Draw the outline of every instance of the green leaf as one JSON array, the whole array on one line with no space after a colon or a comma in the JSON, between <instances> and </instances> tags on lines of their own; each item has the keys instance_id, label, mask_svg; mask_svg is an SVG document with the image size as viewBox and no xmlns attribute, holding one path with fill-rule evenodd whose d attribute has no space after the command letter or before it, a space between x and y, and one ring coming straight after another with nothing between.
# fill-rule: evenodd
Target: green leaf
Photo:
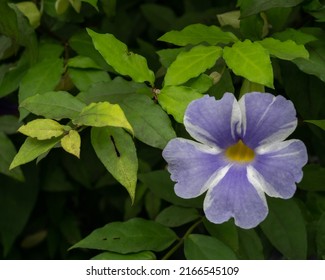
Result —
<instances>
[{"instance_id":1,"label":"green leaf","mask_svg":"<svg viewBox=\"0 0 325 280\"><path fill-rule=\"evenodd\" d=\"M219 22L221 26L230 26L234 28L239 28L240 26L240 11L236 10L232 11L231 11L220 14L217 14L217 17Z\"/></svg>"},{"instance_id":2,"label":"green leaf","mask_svg":"<svg viewBox=\"0 0 325 280\"><path fill-rule=\"evenodd\" d=\"M148 188L157 196L169 202L180 206L189 207L202 208L203 202L203 195L197 198L191 199L183 199L177 196L174 191L174 185L175 183L170 180L170 174L165 170L160 170L142 174L138 175L140 181L144 183L144 185Z\"/></svg>"},{"instance_id":3,"label":"green leaf","mask_svg":"<svg viewBox=\"0 0 325 280\"><path fill-rule=\"evenodd\" d=\"M113 69L109 66L101 55L95 48L94 46L91 38L86 31L82 31L82 32L76 34L71 37L69 41L69 46L80 55L85 57L89 57L103 69L109 71L113 71Z\"/></svg>"},{"instance_id":4,"label":"green leaf","mask_svg":"<svg viewBox=\"0 0 325 280\"><path fill-rule=\"evenodd\" d=\"M122 99L120 105L123 110L133 129L135 137L141 141L151 146L163 149L170 140L176 137L176 135L172 126L169 118L167 114L162 110L160 106L156 104L148 97L144 95L133 94L129 96Z\"/></svg>"},{"instance_id":5,"label":"green leaf","mask_svg":"<svg viewBox=\"0 0 325 280\"><path fill-rule=\"evenodd\" d=\"M106 71L93 69L88 69L68 68L68 73L72 81L77 88L81 91L85 91L91 86L96 83L101 82L105 82L110 81L110 77Z\"/></svg>"},{"instance_id":6,"label":"green leaf","mask_svg":"<svg viewBox=\"0 0 325 280\"><path fill-rule=\"evenodd\" d=\"M215 46L203 46L199 45L186 52L182 52L178 55L176 59L169 67L166 74L164 81L164 86L173 85L179 85L184 83L190 79L198 76L209 68L213 67L218 59L222 54L222 48Z\"/></svg>"},{"instance_id":7,"label":"green leaf","mask_svg":"<svg viewBox=\"0 0 325 280\"><path fill-rule=\"evenodd\" d=\"M155 79L154 73L148 68L146 59L140 55L129 52L127 46L123 43L117 39L111 34L100 34L93 31L87 28L88 33L91 37L93 41L95 47L101 54L109 65L110 65L119 73L123 75L127 75L131 77L134 81L139 83L147 81L153 86Z\"/></svg>"},{"instance_id":8,"label":"green leaf","mask_svg":"<svg viewBox=\"0 0 325 280\"><path fill-rule=\"evenodd\" d=\"M254 229L246 230L238 228L239 243L240 247L239 254L240 254L242 259L255 260L264 260L263 246L261 240L259 236Z\"/></svg>"},{"instance_id":9,"label":"green leaf","mask_svg":"<svg viewBox=\"0 0 325 280\"><path fill-rule=\"evenodd\" d=\"M238 251L239 247L239 240L237 228L234 223L233 221L228 221L221 224L215 224L209 221L205 218L203 221L205 227L210 234L212 236L216 238L235 251Z\"/></svg>"},{"instance_id":10,"label":"green leaf","mask_svg":"<svg viewBox=\"0 0 325 280\"><path fill-rule=\"evenodd\" d=\"M323 130L325 130L325 120L304 120L304 122L312 123L313 124L319 127Z\"/></svg>"},{"instance_id":11,"label":"green leaf","mask_svg":"<svg viewBox=\"0 0 325 280\"><path fill-rule=\"evenodd\" d=\"M54 90L61 78L61 75L63 71L63 63L62 59L58 58L48 58L50 59L45 59L31 67L27 72L21 82L19 90L19 103L21 103L26 99L37 94L41 94L50 91ZM23 109L19 109L21 114L20 119L22 119L27 116L27 112Z\"/></svg>"},{"instance_id":12,"label":"green leaf","mask_svg":"<svg viewBox=\"0 0 325 280\"><path fill-rule=\"evenodd\" d=\"M204 235L198 234L191 234L185 239L184 246L184 250L185 256L187 260L236 260L237 258L234 252L227 246L216 238Z\"/></svg>"},{"instance_id":13,"label":"green leaf","mask_svg":"<svg viewBox=\"0 0 325 280\"><path fill-rule=\"evenodd\" d=\"M183 51L186 49L184 48L177 48L173 49L165 49L157 51L157 53L159 57L160 63L166 68L168 68L173 61L175 61L176 57Z\"/></svg>"},{"instance_id":14,"label":"green leaf","mask_svg":"<svg viewBox=\"0 0 325 280\"><path fill-rule=\"evenodd\" d=\"M4 132L6 134L12 134L16 133L21 124L16 116L10 115L2 115L4 116L0 116L0 132Z\"/></svg>"},{"instance_id":15,"label":"green leaf","mask_svg":"<svg viewBox=\"0 0 325 280\"><path fill-rule=\"evenodd\" d=\"M168 32L159 38L158 40L174 44L180 46L185 46L189 44L195 45L206 42L211 45L216 45L220 43L226 44L238 41L238 38L234 34L230 32L226 32L222 31L219 27L212 25L213 26L208 26L201 24L193 24L186 27L180 31L175 31L173 30Z\"/></svg>"},{"instance_id":16,"label":"green leaf","mask_svg":"<svg viewBox=\"0 0 325 280\"><path fill-rule=\"evenodd\" d=\"M70 5L69 4L69 0L56 0L55 5L55 9L58 15L61 15L66 12Z\"/></svg>"},{"instance_id":17,"label":"green leaf","mask_svg":"<svg viewBox=\"0 0 325 280\"><path fill-rule=\"evenodd\" d=\"M155 220L157 222L168 227L176 227L181 226L188 223L200 218L200 214L199 213L196 209L192 208L186 208L178 206L173 205L171 206L166 208L161 212L158 215Z\"/></svg>"},{"instance_id":18,"label":"green leaf","mask_svg":"<svg viewBox=\"0 0 325 280\"><path fill-rule=\"evenodd\" d=\"M61 140L61 145L64 150L69 153L77 157L78 158L80 158L80 152L81 140L80 136L78 132L74 130L70 130L68 134L64 136Z\"/></svg>"},{"instance_id":19,"label":"green leaf","mask_svg":"<svg viewBox=\"0 0 325 280\"><path fill-rule=\"evenodd\" d=\"M203 96L191 88L183 86L168 86L163 88L158 96L158 101L159 103L167 113L172 115L178 123L183 123L184 114L186 109L190 102Z\"/></svg>"},{"instance_id":20,"label":"green leaf","mask_svg":"<svg viewBox=\"0 0 325 280\"><path fill-rule=\"evenodd\" d=\"M310 42L315 41L318 39L314 36L310 34L304 32L300 30L298 30L291 28L287 28L287 29L281 32L274 33L272 36L274 38L283 41L292 40L298 44L299 45L303 45Z\"/></svg>"},{"instance_id":21,"label":"green leaf","mask_svg":"<svg viewBox=\"0 0 325 280\"><path fill-rule=\"evenodd\" d=\"M40 24L41 14L36 5L36 4L31 1L27 1L23 2L20 2L14 5L28 18L30 24L34 29L38 27Z\"/></svg>"},{"instance_id":22,"label":"green leaf","mask_svg":"<svg viewBox=\"0 0 325 280\"><path fill-rule=\"evenodd\" d=\"M135 192L137 180L138 160L134 143L130 135L120 128L109 127L99 128L93 127L91 131L91 142L98 157L107 169L114 177L120 183L126 188L131 198L132 202L134 201Z\"/></svg>"},{"instance_id":23,"label":"green leaf","mask_svg":"<svg viewBox=\"0 0 325 280\"><path fill-rule=\"evenodd\" d=\"M202 74L198 77L190 80L184 85L196 90L199 93L203 94L207 92L213 85L214 81L212 77L208 75L204 74Z\"/></svg>"},{"instance_id":24,"label":"green leaf","mask_svg":"<svg viewBox=\"0 0 325 280\"><path fill-rule=\"evenodd\" d=\"M309 55L308 51L307 51L303 45L299 45L295 43L295 42L291 40L287 40L283 42L279 40L272 38L267 38L257 43L261 44L265 49L267 49L270 54L281 59L288 60L292 60L296 58L303 58L308 59Z\"/></svg>"},{"instance_id":25,"label":"green leaf","mask_svg":"<svg viewBox=\"0 0 325 280\"><path fill-rule=\"evenodd\" d=\"M87 248L92 249L107 250L123 254L140 252L146 250L157 251L161 251L169 247L177 238L176 234L170 229L158 223L140 218L134 218L124 222L115 222L108 224L102 228L98 228L85 238L70 248Z\"/></svg>"},{"instance_id":26,"label":"green leaf","mask_svg":"<svg viewBox=\"0 0 325 280\"><path fill-rule=\"evenodd\" d=\"M64 134L65 131L63 126L59 123L51 119L36 119L22 126L18 129L19 132L33 138L37 138L39 140L45 140L50 139L53 137L58 137Z\"/></svg>"},{"instance_id":27,"label":"green leaf","mask_svg":"<svg viewBox=\"0 0 325 280\"><path fill-rule=\"evenodd\" d=\"M133 82L128 82L120 78L106 83L99 83L90 88L89 90L78 95L78 98L88 103L90 102L107 101L111 103L118 103L122 108L134 131L135 137L148 145L159 148L164 148L169 140L176 137L176 135L173 129L168 115L164 112L160 106L156 104L150 97L136 92L143 88L143 85L140 85Z\"/></svg>"},{"instance_id":28,"label":"green leaf","mask_svg":"<svg viewBox=\"0 0 325 280\"><path fill-rule=\"evenodd\" d=\"M284 255L287 259L306 259L307 253L307 238L305 222L301 212L294 200L268 199L269 213L267 217L260 225L263 231L274 247Z\"/></svg>"},{"instance_id":29,"label":"green leaf","mask_svg":"<svg viewBox=\"0 0 325 280\"><path fill-rule=\"evenodd\" d=\"M47 140L38 140L34 138L28 137L22 145L13 160L9 168L12 169L18 166L26 163L31 161L35 159L39 156L47 152L55 146L60 140L60 138L55 138Z\"/></svg>"},{"instance_id":30,"label":"green leaf","mask_svg":"<svg viewBox=\"0 0 325 280\"><path fill-rule=\"evenodd\" d=\"M268 10L272 8L281 7L292 7L296 6L302 2L304 1L302 0L285 0L287 1L279 0L241 0L240 3L241 17L245 17L256 14L260 13L260 12Z\"/></svg>"},{"instance_id":31,"label":"green leaf","mask_svg":"<svg viewBox=\"0 0 325 280\"><path fill-rule=\"evenodd\" d=\"M88 68L92 69L96 69L100 70L102 69L94 60L89 57L85 56L76 56L69 59L67 65L69 67L86 69Z\"/></svg>"},{"instance_id":32,"label":"green leaf","mask_svg":"<svg viewBox=\"0 0 325 280\"><path fill-rule=\"evenodd\" d=\"M241 76L249 80L249 81L257 83L273 88L273 72L271 63L269 55L267 51L261 45L256 42L252 42L248 40L243 41L245 42L239 42L235 43L232 47L225 47L224 49L223 56L229 68L231 68L236 75Z\"/></svg>"},{"instance_id":33,"label":"green leaf","mask_svg":"<svg viewBox=\"0 0 325 280\"><path fill-rule=\"evenodd\" d=\"M0 240L3 250L3 256L10 258L8 254L18 236L20 236L26 225L32 212L35 208L35 204L38 196L39 181L38 183L39 173L38 175L35 168L31 169L26 169L26 179L24 183L12 180L9 177L1 176L0 181L1 181L0 194Z\"/></svg>"},{"instance_id":34,"label":"green leaf","mask_svg":"<svg viewBox=\"0 0 325 280\"><path fill-rule=\"evenodd\" d=\"M67 92L61 91L52 91L42 94L37 94L24 100L19 106L22 107L36 115L44 116L45 118L49 118L59 120L65 118L73 119L79 115L82 110L86 105L78 99Z\"/></svg>"},{"instance_id":35,"label":"green leaf","mask_svg":"<svg viewBox=\"0 0 325 280\"><path fill-rule=\"evenodd\" d=\"M241 87L240 92L239 98L241 98L244 94L252 92L265 92L265 87L263 85L252 82L246 79L244 79L244 80Z\"/></svg>"},{"instance_id":36,"label":"green leaf","mask_svg":"<svg viewBox=\"0 0 325 280\"><path fill-rule=\"evenodd\" d=\"M320 166L321 165L313 164L309 164L303 167L303 173L304 175L300 183L298 183L298 187L301 189L308 191L325 191L325 168Z\"/></svg>"},{"instance_id":37,"label":"green leaf","mask_svg":"<svg viewBox=\"0 0 325 280\"><path fill-rule=\"evenodd\" d=\"M126 118L123 111L119 105L115 104L111 104L108 102L99 102L97 103L92 103L84 108L82 110L78 116L74 120L73 118L73 123L77 125L82 125L98 127L111 126L124 128L133 133L133 129Z\"/></svg>"},{"instance_id":38,"label":"green leaf","mask_svg":"<svg viewBox=\"0 0 325 280\"><path fill-rule=\"evenodd\" d=\"M156 257L154 253L150 251L141 251L143 252L136 253L122 254L111 252L104 252L97 255L90 260L156 260Z\"/></svg>"},{"instance_id":39,"label":"green leaf","mask_svg":"<svg viewBox=\"0 0 325 280\"><path fill-rule=\"evenodd\" d=\"M306 47L309 53L309 59L302 58L298 58L292 61L298 66L300 70L308 74L314 75L316 76L324 82L325 82L325 40L323 39L324 40L320 40L313 42L309 43Z\"/></svg>"},{"instance_id":40,"label":"green leaf","mask_svg":"<svg viewBox=\"0 0 325 280\"><path fill-rule=\"evenodd\" d=\"M15 147L9 138L2 132L0 132L0 173L4 174L13 178L17 180L22 181L24 180L24 176L20 168L17 168L13 170L9 170L10 163L11 163L16 153L16 151Z\"/></svg>"},{"instance_id":41,"label":"green leaf","mask_svg":"<svg viewBox=\"0 0 325 280\"><path fill-rule=\"evenodd\" d=\"M37 60L38 50L38 46L36 36L34 30L30 25L27 18L22 14L14 4L8 4L7 1L0 1L0 33L12 39L12 41L26 47L29 62L33 63Z\"/></svg>"}]
</instances>

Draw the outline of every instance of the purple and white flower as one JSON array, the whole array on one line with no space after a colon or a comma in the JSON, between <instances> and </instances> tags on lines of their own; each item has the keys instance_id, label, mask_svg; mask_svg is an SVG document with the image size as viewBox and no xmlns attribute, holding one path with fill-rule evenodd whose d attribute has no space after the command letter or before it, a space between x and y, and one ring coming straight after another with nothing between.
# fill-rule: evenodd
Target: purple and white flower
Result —
<instances>
[{"instance_id":1,"label":"purple and white flower","mask_svg":"<svg viewBox=\"0 0 325 280\"><path fill-rule=\"evenodd\" d=\"M205 96L190 103L185 113L184 124L187 131L198 142L181 138L172 139L164 149L163 156L168 164L168 170L171 174L171 179L176 182L175 191L178 196L184 198L194 198L206 192L203 208L207 219L214 223L222 223L233 217L237 226L248 229L256 226L265 219L268 213L268 208L265 195L286 199L290 198L295 194L296 184L303 178L302 168L307 162L307 151L303 142L295 139L283 141L295 130L297 123L296 112L292 102L281 96L277 96L267 93L252 92L244 95L238 102L232 93L227 93L219 100L209 96Z\"/></svg>"}]
</instances>

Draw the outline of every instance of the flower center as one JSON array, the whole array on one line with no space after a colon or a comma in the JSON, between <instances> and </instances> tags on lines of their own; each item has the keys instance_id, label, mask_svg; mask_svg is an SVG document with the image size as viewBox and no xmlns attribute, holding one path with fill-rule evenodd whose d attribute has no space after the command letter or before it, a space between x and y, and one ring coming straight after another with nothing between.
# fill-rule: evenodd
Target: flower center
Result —
<instances>
[{"instance_id":1,"label":"flower center","mask_svg":"<svg viewBox=\"0 0 325 280\"><path fill-rule=\"evenodd\" d=\"M226 157L232 161L234 161L242 163L250 162L254 159L255 155L254 151L247 146L240 140L237 143L227 148L225 152Z\"/></svg>"}]
</instances>

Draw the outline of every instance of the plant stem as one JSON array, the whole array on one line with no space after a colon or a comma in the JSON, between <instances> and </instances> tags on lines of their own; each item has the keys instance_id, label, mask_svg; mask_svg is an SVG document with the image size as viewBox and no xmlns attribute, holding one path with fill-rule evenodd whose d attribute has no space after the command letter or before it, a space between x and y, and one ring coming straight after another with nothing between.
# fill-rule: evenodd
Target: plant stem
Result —
<instances>
[{"instance_id":1,"label":"plant stem","mask_svg":"<svg viewBox=\"0 0 325 280\"><path fill-rule=\"evenodd\" d=\"M183 237L179 240L177 244L168 251L162 258L162 260L166 260L170 258L184 242L184 241L192 232L203 220L201 217L200 219L193 224L186 232Z\"/></svg>"}]
</instances>

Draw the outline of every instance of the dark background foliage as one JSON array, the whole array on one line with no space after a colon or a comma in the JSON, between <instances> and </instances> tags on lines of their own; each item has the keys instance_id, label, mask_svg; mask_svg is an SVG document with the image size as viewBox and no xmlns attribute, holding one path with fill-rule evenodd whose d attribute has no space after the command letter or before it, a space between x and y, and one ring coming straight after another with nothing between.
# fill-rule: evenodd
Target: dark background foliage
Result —
<instances>
[{"instance_id":1,"label":"dark background foliage","mask_svg":"<svg viewBox=\"0 0 325 280\"><path fill-rule=\"evenodd\" d=\"M193 259L197 258L284 259L322 259L325 255L325 132L325 37L324 33L325 1L307 0L303 1L205 0L162 1L146 0L116 0L82 1L80 8L77 1L33 0L40 14L33 14L29 8L25 12L33 22L33 27L19 9L21 1L0 0L0 158L0 259L90 259L102 252L108 253L97 258L151 258ZM276 94L281 94L292 101L297 109L299 125L292 137L303 140L309 152L309 163L304 169L304 176L293 199L283 201L269 198L270 215L257 229L245 230L235 227L232 221L219 225L214 225L205 220L202 210L202 199L183 200L175 196L161 152L165 140L156 145L134 138L139 167L136 193L133 205L126 190L106 169L94 151L89 128L80 131L82 141L79 159L56 146L36 161L26 164L9 172L8 168L16 153L12 145L18 150L27 137L16 131L21 125L38 118L19 106L23 100L36 94L52 91L67 91L73 96L100 92L93 85L103 82L108 83L121 75L111 67L94 47L86 28L102 33L110 33L128 46L129 50L145 57L156 77L154 89L147 82L138 84L139 89L157 103L156 92L162 88L166 70L178 55L176 45L158 39L167 32L182 29L194 23L220 26L221 20L217 15L241 9L241 26L222 25L223 31L233 32L240 40L259 41L266 37L290 39L304 46L309 53L309 59L297 58L290 60L272 56L274 88L249 82L244 86L245 80L221 60L206 74L221 73L221 80L203 91L219 98L227 91L234 92L238 96L248 91L261 89ZM105 225L110 226L100 237L121 232L122 244L116 248L100 244L98 240L83 245L86 236ZM162 108L169 113L173 128L178 136L188 137L181 122L161 102ZM95 68L83 65L71 66L71 59L78 56L89 57L96 64ZM137 224L152 234L135 240L128 238L127 232L138 232ZM163 233L151 246L143 246L144 241ZM159 116L152 121L167 126L167 121ZM173 50L170 54L158 52L167 49ZM221 42L222 47L230 44ZM295 30L304 34L296 35ZM131 82L127 76L124 81ZM217 250L210 251L211 246Z\"/></svg>"}]
</instances>

